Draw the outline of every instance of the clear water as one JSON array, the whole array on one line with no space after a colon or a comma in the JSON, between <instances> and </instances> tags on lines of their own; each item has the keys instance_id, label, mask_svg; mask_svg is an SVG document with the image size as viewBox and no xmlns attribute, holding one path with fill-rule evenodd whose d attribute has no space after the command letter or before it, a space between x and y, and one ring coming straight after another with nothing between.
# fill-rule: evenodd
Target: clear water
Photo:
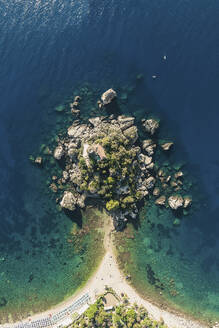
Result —
<instances>
[{"instance_id":1,"label":"clear water","mask_svg":"<svg viewBox=\"0 0 219 328\"><path fill-rule=\"evenodd\" d=\"M144 82L132 98L132 112L141 115L149 111L155 112L162 118L168 134L174 137L177 144L176 156L188 162L191 175L197 176L207 203L205 210L195 212L192 217L179 228L179 233L166 240L159 254L160 262L152 268L162 277L166 269L162 260L169 244L175 246L173 254L168 256L168 274L174 276L183 296L170 299L179 306L191 312L205 311L204 316L217 317L219 300L218 285L219 267L218 250L219 217L218 211L219 177L219 156L217 151L218 129L218 92L219 78L218 55L219 51L218 32L219 1L189 0L139 0L134 2L130 0L87 0L75 1L71 0L25 1L2 0L0 4L0 97L1 101L0 112L0 179L1 183L0 198L1 223L0 230L0 265L1 277L0 284L1 294L8 300L7 307L1 306L0 311L4 314L16 305L16 314L30 296L34 304L55 304L69 292L71 278L57 289L57 294L48 296L46 286L53 286L52 281L66 278L77 260L71 259L65 266L63 260L68 254L64 241L72 226L68 219L55 211L54 205L41 189L41 173L32 169L27 162L28 155L33 152L51 128L55 119L51 111L49 116L44 115L72 92L77 84L88 81L103 90L114 85L128 85L138 73L144 73ZM147 226L143 226L142 231L136 241L136 252L144 252L141 234L150 234L149 238L158 239L157 232L149 232ZM143 268L146 262L141 255L136 262L138 269ZM52 239L57 241L56 247L49 247ZM186 264L180 257L183 252ZM38 290L37 302L34 288ZM152 75L157 75L157 79L152 79ZM165 214L167 222L170 214ZM195 291L191 294L191 285ZM168 60L162 59L165 54Z\"/></svg>"}]
</instances>

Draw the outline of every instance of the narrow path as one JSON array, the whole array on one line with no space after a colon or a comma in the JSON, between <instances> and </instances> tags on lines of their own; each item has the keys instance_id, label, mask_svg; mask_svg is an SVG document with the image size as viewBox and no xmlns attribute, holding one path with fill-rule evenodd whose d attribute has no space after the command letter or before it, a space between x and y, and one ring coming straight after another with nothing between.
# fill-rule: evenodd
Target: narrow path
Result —
<instances>
[{"instance_id":1,"label":"narrow path","mask_svg":"<svg viewBox=\"0 0 219 328\"><path fill-rule=\"evenodd\" d=\"M50 310L42 313L31 316L31 320L39 320L49 316L52 316L73 303L87 293L89 294L91 303L95 301L98 295L105 291L105 286L112 287L118 295L125 293L129 298L131 303L135 302L139 305L143 305L147 310L151 317L157 320L163 319L169 328L205 328L208 326L204 326L197 322L194 322L188 319L168 312L159 308L148 301L140 297L136 291L129 285L119 270L113 251L113 230L112 219L107 216L104 225L105 234L104 241L104 245L106 252L98 269L92 277L88 281L85 287L69 299ZM5 325L0 325L3 328L8 327L12 328L17 326L17 324L7 324ZM23 323L28 321L29 319L23 321Z\"/></svg>"}]
</instances>

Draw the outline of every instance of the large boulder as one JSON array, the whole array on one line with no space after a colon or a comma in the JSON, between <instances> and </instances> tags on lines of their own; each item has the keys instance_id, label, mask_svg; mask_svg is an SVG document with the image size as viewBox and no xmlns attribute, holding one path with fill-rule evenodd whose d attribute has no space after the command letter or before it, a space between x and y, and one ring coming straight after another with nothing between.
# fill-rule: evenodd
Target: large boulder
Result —
<instances>
[{"instance_id":1,"label":"large boulder","mask_svg":"<svg viewBox=\"0 0 219 328\"><path fill-rule=\"evenodd\" d=\"M64 153L64 149L63 149L62 145L58 145L60 146L57 146L54 152L54 158L58 160L59 160L63 157Z\"/></svg>"},{"instance_id":2,"label":"large boulder","mask_svg":"<svg viewBox=\"0 0 219 328\"><path fill-rule=\"evenodd\" d=\"M173 146L173 142L165 142L167 143L162 143L161 146L161 148L165 151L171 150L169 149Z\"/></svg>"},{"instance_id":3,"label":"large boulder","mask_svg":"<svg viewBox=\"0 0 219 328\"><path fill-rule=\"evenodd\" d=\"M124 136L129 139L132 143L133 144L135 143L138 138L138 131L136 126L132 126L130 127L124 131L123 132Z\"/></svg>"},{"instance_id":4,"label":"large boulder","mask_svg":"<svg viewBox=\"0 0 219 328\"><path fill-rule=\"evenodd\" d=\"M102 120L102 118L100 117L96 117L94 118L90 118L89 121L94 127L96 127L101 124Z\"/></svg>"},{"instance_id":5,"label":"large boulder","mask_svg":"<svg viewBox=\"0 0 219 328\"><path fill-rule=\"evenodd\" d=\"M118 122L122 131L123 131L127 129L133 125L134 124L135 118L133 117L127 117L123 115L119 116L118 117Z\"/></svg>"},{"instance_id":6,"label":"large boulder","mask_svg":"<svg viewBox=\"0 0 219 328\"><path fill-rule=\"evenodd\" d=\"M157 205L164 206L166 201L166 199L165 195L164 195L160 196L160 197L156 199L155 204Z\"/></svg>"},{"instance_id":7,"label":"large boulder","mask_svg":"<svg viewBox=\"0 0 219 328\"><path fill-rule=\"evenodd\" d=\"M159 121L158 121L154 119L147 119L147 121L146 119L144 123L143 121L143 127L145 128L146 132L147 132L152 135L154 135L154 134L157 130L159 127Z\"/></svg>"},{"instance_id":8,"label":"large boulder","mask_svg":"<svg viewBox=\"0 0 219 328\"><path fill-rule=\"evenodd\" d=\"M111 103L117 96L117 94L112 88L110 89L109 89L105 92L102 94L101 98L103 105L107 105Z\"/></svg>"},{"instance_id":9,"label":"large boulder","mask_svg":"<svg viewBox=\"0 0 219 328\"><path fill-rule=\"evenodd\" d=\"M88 127L86 124L76 125L73 124L73 125L68 128L68 136L70 137L79 138L83 136L84 136L85 133Z\"/></svg>"},{"instance_id":10,"label":"large boulder","mask_svg":"<svg viewBox=\"0 0 219 328\"><path fill-rule=\"evenodd\" d=\"M180 195L173 195L168 198L168 203L171 208L175 210L177 210L177 209L182 207L184 203L184 200L182 196Z\"/></svg>"},{"instance_id":11,"label":"large boulder","mask_svg":"<svg viewBox=\"0 0 219 328\"><path fill-rule=\"evenodd\" d=\"M65 191L62 199L60 203L60 205L61 207L70 211L74 211L75 210L75 206L77 202L77 200L74 195L70 192L69 191Z\"/></svg>"},{"instance_id":12,"label":"large boulder","mask_svg":"<svg viewBox=\"0 0 219 328\"><path fill-rule=\"evenodd\" d=\"M185 196L184 199L184 208L186 208L191 205L192 201L192 198L189 196Z\"/></svg>"},{"instance_id":13,"label":"large boulder","mask_svg":"<svg viewBox=\"0 0 219 328\"><path fill-rule=\"evenodd\" d=\"M80 208L84 208L85 206L85 201L86 197L85 194L78 194L77 200L77 204Z\"/></svg>"},{"instance_id":14,"label":"large boulder","mask_svg":"<svg viewBox=\"0 0 219 328\"><path fill-rule=\"evenodd\" d=\"M147 189L149 190L153 188L155 184L156 181L154 177L150 176L152 177L147 178L144 182L144 184L145 184Z\"/></svg>"},{"instance_id":15,"label":"large boulder","mask_svg":"<svg viewBox=\"0 0 219 328\"><path fill-rule=\"evenodd\" d=\"M138 155L138 160L139 158L140 163L142 163L146 165L147 165L151 164L152 160L152 157L150 157L141 153L141 154Z\"/></svg>"},{"instance_id":16,"label":"large boulder","mask_svg":"<svg viewBox=\"0 0 219 328\"><path fill-rule=\"evenodd\" d=\"M152 156L154 153L154 151L156 147L156 145L152 139L147 139L143 141L142 146L143 150L150 156Z\"/></svg>"}]
</instances>

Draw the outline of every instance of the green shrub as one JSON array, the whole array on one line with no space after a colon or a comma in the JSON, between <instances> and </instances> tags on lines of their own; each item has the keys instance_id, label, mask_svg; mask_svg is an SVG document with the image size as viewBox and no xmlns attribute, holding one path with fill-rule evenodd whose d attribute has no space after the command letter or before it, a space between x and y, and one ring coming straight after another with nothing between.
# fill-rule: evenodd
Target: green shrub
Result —
<instances>
[{"instance_id":1,"label":"green shrub","mask_svg":"<svg viewBox=\"0 0 219 328\"><path fill-rule=\"evenodd\" d=\"M115 210L119 208L119 201L115 200L111 200L106 203L106 208L108 211L112 211Z\"/></svg>"}]
</instances>

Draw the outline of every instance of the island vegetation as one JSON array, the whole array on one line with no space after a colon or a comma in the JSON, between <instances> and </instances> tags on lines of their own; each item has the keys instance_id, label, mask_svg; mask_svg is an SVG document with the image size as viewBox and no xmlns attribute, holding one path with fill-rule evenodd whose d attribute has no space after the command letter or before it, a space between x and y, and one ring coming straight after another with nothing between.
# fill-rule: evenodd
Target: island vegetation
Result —
<instances>
[{"instance_id":1,"label":"island vegetation","mask_svg":"<svg viewBox=\"0 0 219 328\"><path fill-rule=\"evenodd\" d=\"M51 175L50 189L57 194L56 201L63 210L72 212L76 210L85 208L89 202L105 208L110 214L113 219L114 225L117 230L123 229L128 221L137 220L140 207L148 198L154 197L155 205L169 207L176 211L186 211L191 204L192 200L188 193L187 187L183 186L183 172L179 169L175 169L169 166L160 166L156 160L156 153L161 151L169 153L173 146L173 142L169 140L159 140L158 133L160 124L159 120L152 117L142 118L140 127L135 124L135 117L111 114L103 116L91 117L85 121L80 117L80 104L82 100L82 96L76 96L73 103L70 103L69 109L72 114L72 124L66 128L64 132L56 138L56 145L54 149L46 147L48 155L53 157L59 165L61 176ZM112 89L108 89L97 102L99 109L103 108L112 111L117 99L117 93ZM36 164L42 166L44 159L40 156L29 158ZM181 223L178 218L173 222L176 226Z\"/></svg>"},{"instance_id":2,"label":"island vegetation","mask_svg":"<svg viewBox=\"0 0 219 328\"><path fill-rule=\"evenodd\" d=\"M126 295L122 294L119 298L112 289L108 289L104 294L100 296L94 304L90 305L88 309L77 319L73 323L70 327L73 328L85 328L89 327L96 328L120 328L124 327L131 328L167 328L162 319L158 322L150 318L147 311L144 307L140 306L140 307L136 304L130 304L129 300Z\"/></svg>"}]
</instances>

